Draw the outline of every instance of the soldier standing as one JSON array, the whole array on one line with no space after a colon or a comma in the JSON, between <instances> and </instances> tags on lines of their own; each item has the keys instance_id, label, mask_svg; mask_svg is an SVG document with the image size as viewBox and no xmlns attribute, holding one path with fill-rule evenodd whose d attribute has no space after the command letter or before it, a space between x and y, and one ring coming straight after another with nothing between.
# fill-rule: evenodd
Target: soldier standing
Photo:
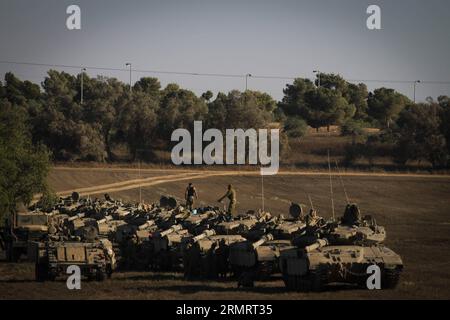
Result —
<instances>
[{"instance_id":1,"label":"soldier standing","mask_svg":"<svg viewBox=\"0 0 450 320\"><path fill-rule=\"evenodd\" d=\"M228 189L225 195L218 200L218 202L223 202L221 201L225 198L229 198L229 202L227 210L227 214L230 215L230 216L234 214L236 203L236 193L234 189L230 183L228 186Z\"/></svg>"},{"instance_id":2,"label":"soldier standing","mask_svg":"<svg viewBox=\"0 0 450 320\"><path fill-rule=\"evenodd\" d=\"M192 210L193 205L194 203L194 199L198 199L198 195L196 190L192 183L189 183L188 187L187 187L185 192L186 208L190 210Z\"/></svg>"}]
</instances>

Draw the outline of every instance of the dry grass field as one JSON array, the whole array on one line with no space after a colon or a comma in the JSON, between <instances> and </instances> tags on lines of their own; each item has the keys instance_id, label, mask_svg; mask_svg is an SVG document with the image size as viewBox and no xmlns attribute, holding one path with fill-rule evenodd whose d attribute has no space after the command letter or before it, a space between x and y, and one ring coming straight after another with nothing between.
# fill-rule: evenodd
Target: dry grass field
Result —
<instances>
[{"instance_id":1,"label":"dry grass field","mask_svg":"<svg viewBox=\"0 0 450 320\"><path fill-rule=\"evenodd\" d=\"M180 274L172 273L130 272L114 274L112 279L103 283L83 282L80 291L68 291L63 280L50 283L37 283L33 281L34 276L33 265L25 262L12 264L0 261L0 299L7 299L231 299L405 299L409 298L450 299L450 176L369 174L344 174L343 179L351 200L359 204L363 213L375 216L379 224L385 226L388 234L387 245L403 257L405 268L398 289L387 291L356 290L340 287L321 293L301 293L287 292L281 280L275 276L270 282L257 282L254 289L238 290L234 281L215 282L185 281ZM140 185L143 200L147 202L157 201L162 194L169 194L182 198L186 182L193 181L199 191L200 201L197 205L214 204L224 192L227 184L232 183L238 191L238 209L242 214L248 210L261 208L261 177L254 171L203 171L163 169L143 169L139 176L139 170L122 168L57 168L50 173L49 183L55 190L66 194L76 189L85 195L101 197L106 190L114 197L129 201L138 201ZM265 209L275 214L287 214L290 202L295 201L308 204L307 194L310 194L315 207L319 209L319 213L326 217L330 216L329 176L325 173L301 172L290 171L264 178ZM343 213L345 200L339 177L335 175L333 179L337 214Z\"/></svg>"}]
</instances>

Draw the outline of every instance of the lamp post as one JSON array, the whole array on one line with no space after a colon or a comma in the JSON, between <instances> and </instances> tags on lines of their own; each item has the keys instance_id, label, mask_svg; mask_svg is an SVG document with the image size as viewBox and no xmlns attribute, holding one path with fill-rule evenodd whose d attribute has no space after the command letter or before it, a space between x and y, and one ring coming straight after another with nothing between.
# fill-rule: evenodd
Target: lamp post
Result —
<instances>
[{"instance_id":1,"label":"lamp post","mask_svg":"<svg viewBox=\"0 0 450 320\"><path fill-rule=\"evenodd\" d=\"M422 82L419 80L415 80L414 83L414 103L416 103L416 86L419 82L420 83Z\"/></svg>"},{"instance_id":2,"label":"lamp post","mask_svg":"<svg viewBox=\"0 0 450 320\"><path fill-rule=\"evenodd\" d=\"M249 77L253 76L250 74L246 74L245 77L245 91L249 90L248 89L248 77Z\"/></svg>"},{"instance_id":3,"label":"lamp post","mask_svg":"<svg viewBox=\"0 0 450 320\"><path fill-rule=\"evenodd\" d=\"M320 79L321 75L321 72L318 70L313 70L313 73L317 73L318 79L318 87L322 86L321 85L321 77Z\"/></svg>"},{"instance_id":4,"label":"lamp post","mask_svg":"<svg viewBox=\"0 0 450 320\"><path fill-rule=\"evenodd\" d=\"M86 68L82 68L81 71L81 87L80 102L81 106L83 103L84 85L83 81L84 75L85 70L86 72Z\"/></svg>"},{"instance_id":5,"label":"lamp post","mask_svg":"<svg viewBox=\"0 0 450 320\"><path fill-rule=\"evenodd\" d=\"M130 94L132 91L132 74L131 63L126 63L126 66L130 67L129 68L129 78Z\"/></svg>"}]
</instances>

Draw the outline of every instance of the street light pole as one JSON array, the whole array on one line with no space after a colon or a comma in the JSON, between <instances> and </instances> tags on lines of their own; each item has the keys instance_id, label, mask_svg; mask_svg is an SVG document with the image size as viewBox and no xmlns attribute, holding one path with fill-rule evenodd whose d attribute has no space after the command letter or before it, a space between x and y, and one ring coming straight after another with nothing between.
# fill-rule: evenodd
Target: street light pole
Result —
<instances>
[{"instance_id":1,"label":"street light pole","mask_svg":"<svg viewBox=\"0 0 450 320\"><path fill-rule=\"evenodd\" d=\"M80 103L82 106L83 102L83 94L84 88L83 83L84 73L86 70L86 68L82 68L81 71L81 88Z\"/></svg>"},{"instance_id":2,"label":"street light pole","mask_svg":"<svg viewBox=\"0 0 450 320\"><path fill-rule=\"evenodd\" d=\"M416 103L416 86L419 82L420 83L422 82L419 80L415 80L414 83L414 103Z\"/></svg>"},{"instance_id":3,"label":"street light pole","mask_svg":"<svg viewBox=\"0 0 450 320\"><path fill-rule=\"evenodd\" d=\"M132 74L131 63L126 63L126 66L129 66L129 78L130 94L132 91Z\"/></svg>"},{"instance_id":4,"label":"street light pole","mask_svg":"<svg viewBox=\"0 0 450 320\"><path fill-rule=\"evenodd\" d=\"M322 86L321 85L321 77L320 79L321 75L321 72L318 70L314 70L313 73L317 73L318 79L318 87Z\"/></svg>"},{"instance_id":5,"label":"street light pole","mask_svg":"<svg viewBox=\"0 0 450 320\"><path fill-rule=\"evenodd\" d=\"M245 77L245 91L249 90L248 89L248 77L249 77L253 76L250 74L246 74Z\"/></svg>"}]
</instances>

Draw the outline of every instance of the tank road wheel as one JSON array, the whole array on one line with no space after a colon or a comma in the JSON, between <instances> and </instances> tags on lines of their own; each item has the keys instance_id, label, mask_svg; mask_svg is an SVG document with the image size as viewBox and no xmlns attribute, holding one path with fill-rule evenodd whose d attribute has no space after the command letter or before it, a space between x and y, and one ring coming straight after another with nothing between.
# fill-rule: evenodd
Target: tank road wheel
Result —
<instances>
[{"instance_id":1,"label":"tank road wheel","mask_svg":"<svg viewBox=\"0 0 450 320\"><path fill-rule=\"evenodd\" d=\"M324 286L326 283L326 275L319 271L310 271L308 275L302 276L293 276L294 280L294 286L295 290L302 292L308 292L312 291L315 292L319 292L323 291Z\"/></svg>"},{"instance_id":2,"label":"tank road wheel","mask_svg":"<svg viewBox=\"0 0 450 320\"><path fill-rule=\"evenodd\" d=\"M48 273L48 265L45 263L36 263L35 266L35 280L39 282L45 282L48 278L49 274Z\"/></svg>"},{"instance_id":3,"label":"tank road wheel","mask_svg":"<svg viewBox=\"0 0 450 320\"><path fill-rule=\"evenodd\" d=\"M398 284L400 277L400 271L396 269L384 269L384 273L382 278L381 285L383 289L394 289Z\"/></svg>"}]
</instances>

